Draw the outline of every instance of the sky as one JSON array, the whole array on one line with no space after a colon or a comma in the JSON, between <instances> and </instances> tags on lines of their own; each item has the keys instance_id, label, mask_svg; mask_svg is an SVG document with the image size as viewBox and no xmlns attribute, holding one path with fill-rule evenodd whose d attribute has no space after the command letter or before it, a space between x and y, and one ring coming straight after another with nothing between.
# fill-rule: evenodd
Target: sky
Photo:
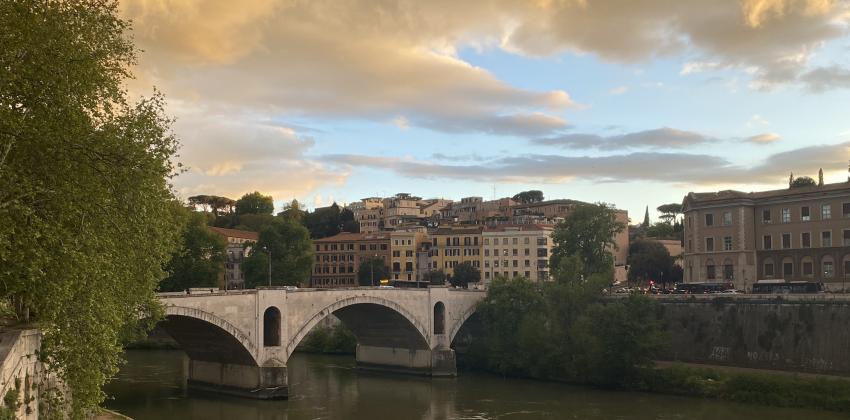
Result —
<instances>
[{"instance_id":1,"label":"sky","mask_svg":"<svg viewBox=\"0 0 850 420\"><path fill-rule=\"evenodd\" d=\"M731 189L754 191L787 187L789 173L816 178L821 167L826 183L847 181L850 152L850 2L823 0L505 0L423 1L343 0L122 0L119 13L133 22L132 37L142 51L127 90L136 97L163 92L174 120L173 131L182 143L179 160L189 169L173 181L180 197L209 193L234 198L256 190L273 196L278 210L293 198L311 207L407 192L427 198L506 197L527 189L541 189L548 199L566 198L615 204L638 222L646 209L681 200L689 192Z\"/></svg>"}]
</instances>

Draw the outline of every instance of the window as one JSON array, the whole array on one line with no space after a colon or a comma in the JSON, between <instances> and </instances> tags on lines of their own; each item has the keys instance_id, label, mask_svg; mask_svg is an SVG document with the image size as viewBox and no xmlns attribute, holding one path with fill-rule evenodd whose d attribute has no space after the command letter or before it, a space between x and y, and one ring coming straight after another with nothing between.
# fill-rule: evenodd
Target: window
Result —
<instances>
[{"instance_id":1,"label":"window","mask_svg":"<svg viewBox=\"0 0 850 420\"><path fill-rule=\"evenodd\" d=\"M801 220L804 221L810 221L810 207L808 206L804 206L802 207L801 208Z\"/></svg>"},{"instance_id":2,"label":"window","mask_svg":"<svg viewBox=\"0 0 850 420\"><path fill-rule=\"evenodd\" d=\"M850 276L850 260L845 260L844 263L844 276L846 277Z\"/></svg>"},{"instance_id":3,"label":"window","mask_svg":"<svg viewBox=\"0 0 850 420\"><path fill-rule=\"evenodd\" d=\"M713 252L714 250L714 238L708 237L710 238L706 238L706 251L709 252Z\"/></svg>"},{"instance_id":4,"label":"window","mask_svg":"<svg viewBox=\"0 0 850 420\"><path fill-rule=\"evenodd\" d=\"M782 223L790 223L791 221L791 213L790 208L783 208L781 211L781 219Z\"/></svg>"},{"instance_id":5,"label":"window","mask_svg":"<svg viewBox=\"0 0 850 420\"><path fill-rule=\"evenodd\" d=\"M834 276L834 266L832 261L824 261L823 264L823 268L824 278L833 278Z\"/></svg>"},{"instance_id":6,"label":"window","mask_svg":"<svg viewBox=\"0 0 850 420\"><path fill-rule=\"evenodd\" d=\"M406 262L405 265L405 271L408 272L412 272L413 270L413 263L411 262Z\"/></svg>"},{"instance_id":7,"label":"window","mask_svg":"<svg viewBox=\"0 0 850 420\"><path fill-rule=\"evenodd\" d=\"M732 213L730 212L724 212L722 222L724 226L728 226L732 225Z\"/></svg>"},{"instance_id":8,"label":"window","mask_svg":"<svg viewBox=\"0 0 850 420\"><path fill-rule=\"evenodd\" d=\"M810 261L805 261L802 263L803 275L806 276L812 276L813 274L813 263Z\"/></svg>"},{"instance_id":9,"label":"window","mask_svg":"<svg viewBox=\"0 0 850 420\"><path fill-rule=\"evenodd\" d=\"M548 255L548 251L546 248L542 248L537 250L537 256L540 257L547 257Z\"/></svg>"},{"instance_id":10,"label":"window","mask_svg":"<svg viewBox=\"0 0 850 420\"><path fill-rule=\"evenodd\" d=\"M731 251L733 246L732 243L732 237L730 236L725 236L723 240L724 242L724 251Z\"/></svg>"},{"instance_id":11,"label":"window","mask_svg":"<svg viewBox=\"0 0 850 420\"><path fill-rule=\"evenodd\" d=\"M850 217L850 203L843 203L842 206L842 211L843 217L847 218Z\"/></svg>"},{"instance_id":12,"label":"window","mask_svg":"<svg viewBox=\"0 0 850 420\"><path fill-rule=\"evenodd\" d=\"M489 245L489 238L485 238L484 241L484 245Z\"/></svg>"},{"instance_id":13,"label":"window","mask_svg":"<svg viewBox=\"0 0 850 420\"><path fill-rule=\"evenodd\" d=\"M706 266L707 278L707 279L712 280L716 278L715 266L712 264Z\"/></svg>"},{"instance_id":14,"label":"window","mask_svg":"<svg viewBox=\"0 0 850 420\"><path fill-rule=\"evenodd\" d=\"M763 248L764 250L768 250L772 249L772 236L766 234L763 238Z\"/></svg>"},{"instance_id":15,"label":"window","mask_svg":"<svg viewBox=\"0 0 850 420\"><path fill-rule=\"evenodd\" d=\"M768 210L763 210L762 215L762 221L764 224L768 224L771 223L771 212L768 208Z\"/></svg>"},{"instance_id":16,"label":"window","mask_svg":"<svg viewBox=\"0 0 850 420\"><path fill-rule=\"evenodd\" d=\"M774 275L774 264L772 263L765 263L764 266L764 276L767 277L773 277Z\"/></svg>"},{"instance_id":17,"label":"window","mask_svg":"<svg viewBox=\"0 0 850 420\"><path fill-rule=\"evenodd\" d=\"M710 214L705 214L705 226L713 226L713 214L709 213Z\"/></svg>"},{"instance_id":18,"label":"window","mask_svg":"<svg viewBox=\"0 0 850 420\"><path fill-rule=\"evenodd\" d=\"M732 280L733 278L734 272L734 268L732 264L725 264L723 268L724 280Z\"/></svg>"},{"instance_id":19,"label":"window","mask_svg":"<svg viewBox=\"0 0 850 420\"><path fill-rule=\"evenodd\" d=\"M821 218L825 220L830 219L831 219L831 205L829 204L824 204L821 209Z\"/></svg>"},{"instance_id":20,"label":"window","mask_svg":"<svg viewBox=\"0 0 850 420\"><path fill-rule=\"evenodd\" d=\"M832 242L831 231L823 231L821 237L821 246L824 247L830 247L832 246Z\"/></svg>"},{"instance_id":21,"label":"window","mask_svg":"<svg viewBox=\"0 0 850 420\"><path fill-rule=\"evenodd\" d=\"M806 248L810 248L811 246L811 233L807 232L805 232L801 234L801 247Z\"/></svg>"},{"instance_id":22,"label":"window","mask_svg":"<svg viewBox=\"0 0 850 420\"><path fill-rule=\"evenodd\" d=\"M843 233L843 246L850 246L850 230L844 230Z\"/></svg>"},{"instance_id":23,"label":"window","mask_svg":"<svg viewBox=\"0 0 850 420\"><path fill-rule=\"evenodd\" d=\"M263 323L263 341L264 347L269 347L280 346L281 313L276 307L272 306L264 310Z\"/></svg>"},{"instance_id":24,"label":"window","mask_svg":"<svg viewBox=\"0 0 850 420\"><path fill-rule=\"evenodd\" d=\"M793 275L793 263L791 262L787 262L783 263L783 273L785 277L789 277Z\"/></svg>"},{"instance_id":25,"label":"window","mask_svg":"<svg viewBox=\"0 0 850 420\"><path fill-rule=\"evenodd\" d=\"M782 235L782 248L785 249L791 248L791 234L789 233L785 233L783 234Z\"/></svg>"}]
</instances>

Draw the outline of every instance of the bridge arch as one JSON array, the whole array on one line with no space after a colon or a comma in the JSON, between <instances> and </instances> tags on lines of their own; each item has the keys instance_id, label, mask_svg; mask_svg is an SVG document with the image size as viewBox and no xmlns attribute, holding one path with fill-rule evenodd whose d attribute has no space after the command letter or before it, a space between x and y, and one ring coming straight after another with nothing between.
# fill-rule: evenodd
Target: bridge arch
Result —
<instances>
[{"instance_id":1,"label":"bridge arch","mask_svg":"<svg viewBox=\"0 0 850 420\"><path fill-rule=\"evenodd\" d=\"M297 332L292 335L286 346L286 359L290 357L298 345L315 326L330 314L335 314L345 324L352 329L360 342L362 337L358 335L357 328L352 328L351 316L348 316L350 312L358 310L375 312L376 311L384 311L386 315L391 317L395 314L396 325L411 333L408 338L412 339L411 348L431 349L428 330L413 314L397 303L383 298L365 295L359 295L339 300L319 310L304 324L296 327Z\"/></svg>"},{"instance_id":2,"label":"bridge arch","mask_svg":"<svg viewBox=\"0 0 850 420\"><path fill-rule=\"evenodd\" d=\"M460 318L453 324L448 334L448 342L449 344L453 343L456 336L463 326L475 313L478 308L477 305L473 305L461 314Z\"/></svg>"},{"instance_id":3,"label":"bridge arch","mask_svg":"<svg viewBox=\"0 0 850 420\"><path fill-rule=\"evenodd\" d=\"M181 346L192 360L197 360L253 366L258 366L256 359L257 351L251 339L238 328L229 322L209 312L194 308L169 305L165 307L165 319L160 324Z\"/></svg>"}]
</instances>

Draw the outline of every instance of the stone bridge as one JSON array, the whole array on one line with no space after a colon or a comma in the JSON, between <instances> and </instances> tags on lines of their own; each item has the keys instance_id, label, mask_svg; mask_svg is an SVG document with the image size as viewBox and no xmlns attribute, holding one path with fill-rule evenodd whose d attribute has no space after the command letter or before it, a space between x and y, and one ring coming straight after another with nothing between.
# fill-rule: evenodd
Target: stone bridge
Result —
<instances>
[{"instance_id":1,"label":"stone bridge","mask_svg":"<svg viewBox=\"0 0 850 420\"><path fill-rule=\"evenodd\" d=\"M183 348L189 357L189 385L198 388L257 398L286 398L288 394L287 361L303 338L321 321L332 313L353 332L357 339L356 361L359 368L404 372L435 376L456 376L455 355L450 345L461 327L485 296L485 292L434 287L424 289L363 288L287 290L283 288L262 288L257 290L178 293L163 293L158 296L165 308L166 319L160 324Z\"/></svg>"}]
</instances>

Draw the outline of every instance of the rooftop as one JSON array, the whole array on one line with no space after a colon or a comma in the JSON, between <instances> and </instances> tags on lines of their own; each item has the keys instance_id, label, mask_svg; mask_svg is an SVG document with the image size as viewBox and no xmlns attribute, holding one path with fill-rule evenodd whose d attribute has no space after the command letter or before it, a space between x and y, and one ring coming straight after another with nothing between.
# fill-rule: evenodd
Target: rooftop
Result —
<instances>
[{"instance_id":1,"label":"rooftop","mask_svg":"<svg viewBox=\"0 0 850 420\"><path fill-rule=\"evenodd\" d=\"M725 190L714 192L696 193L692 192L687 195L685 201L689 199L694 202L707 202L728 200L735 199L762 199L791 196L814 193L840 191L845 190L850 193L850 182L841 182L817 186L787 188L757 192L745 192L733 190Z\"/></svg>"},{"instance_id":2,"label":"rooftop","mask_svg":"<svg viewBox=\"0 0 850 420\"><path fill-rule=\"evenodd\" d=\"M373 233L361 233L341 232L339 234L325 238L313 239L313 243L332 242L356 241L373 240L384 240L390 237L388 233L381 233L377 232Z\"/></svg>"},{"instance_id":3,"label":"rooftop","mask_svg":"<svg viewBox=\"0 0 850 420\"><path fill-rule=\"evenodd\" d=\"M259 235L257 232L241 230L224 228L216 227L208 227L208 229L223 236L250 240L254 241L258 241Z\"/></svg>"}]
</instances>

